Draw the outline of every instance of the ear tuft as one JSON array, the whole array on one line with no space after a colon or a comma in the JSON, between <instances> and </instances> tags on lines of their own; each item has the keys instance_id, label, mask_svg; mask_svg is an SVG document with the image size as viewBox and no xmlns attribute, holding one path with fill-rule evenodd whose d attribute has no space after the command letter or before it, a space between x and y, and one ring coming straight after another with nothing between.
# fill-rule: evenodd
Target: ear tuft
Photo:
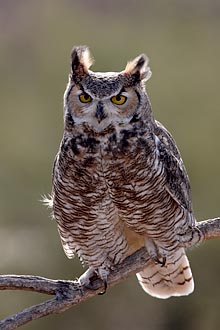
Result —
<instances>
[{"instance_id":1,"label":"ear tuft","mask_svg":"<svg viewBox=\"0 0 220 330\"><path fill-rule=\"evenodd\" d=\"M90 66L92 65L93 61L90 54L89 49L87 46L78 46L74 47L71 54L71 58L72 78L77 82L79 82L88 71Z\"/></svg>"},{"instance_id":2,"label":"ear tuft","mask_svg":"<svg viewBox=\"0 0 220 330\"><path fill-rule=\"evenodd\" d=\"M142 54L134 59L134 60L128 62L124 71L124 73L131 75L131 76L135 76L137 81L145 81L149 79L151 77L152 73L148 65L149 60L147 56L144 54Z\"/></svg>"}]
</instances>

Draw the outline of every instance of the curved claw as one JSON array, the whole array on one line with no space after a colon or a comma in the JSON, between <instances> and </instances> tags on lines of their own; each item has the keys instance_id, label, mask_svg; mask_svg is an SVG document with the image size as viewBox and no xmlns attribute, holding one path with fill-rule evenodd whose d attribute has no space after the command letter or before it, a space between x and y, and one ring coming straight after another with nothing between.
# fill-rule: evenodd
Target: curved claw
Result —
<instances>
[{"instance_id":1,"label":"curved claw","mask_svg":"<svg viewBox=\"0 0 220 330\"><path fill-rule=\"evenodd\" d=\"M165 251L159 246L157 245L156 244L153 239L147 237L145 240L145 246L150 257L155 263L161 265L161 267L164 267L166 263Z\"/></svg>"},{"instance_id":2,"label":"curved claw","mask_svg":"<svg viewBox=\"0 0 220 330\"><path fill-rule=\"evenodd\" d=\"M154 258L154 260L158 265L159 263L161 267L164 267L166 263L166 257L162 257L162 260L161 260L158 258Z\"/></svg>"},{"instance_id":3,"label":"curved claw","mask_svg":"<svg viewBox=\"0 0 220 330\"><path fill-rule=\"evenodd\" d=\"M164 257L163 256L162 261L158 262L161 264L161 267L164 267L166 263L166 257Z\"/></svg>"},{"instance_id":4,"label":"curved claw","mask_svg":"<svg viewBox=\"0 0 220 330\"><path fill-rule=\"evenodd\" d=\"M98 293L98 295L102 295L106 293L108 285L107 282L107 280L103 280L104 287L104 291Z\"/></svg>"}]
</instances>

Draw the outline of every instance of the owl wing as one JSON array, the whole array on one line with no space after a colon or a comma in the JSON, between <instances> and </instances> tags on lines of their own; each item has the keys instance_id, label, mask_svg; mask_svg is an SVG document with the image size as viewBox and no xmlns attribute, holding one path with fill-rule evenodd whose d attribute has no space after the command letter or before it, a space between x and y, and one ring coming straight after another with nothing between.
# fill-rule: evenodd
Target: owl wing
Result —
<instances>
[{"instance_id":1,"label":"owl wing","mask_svg":"<svg viewBox=\"0 0 220 330\"><path fill-rule=\"evenodd\" d=\"M179 151L173 138L164 126L159 122L155 121L156 125L154 131L156 138L157 153L158 153L160 161L162 161L164 169L164 174L166 178L166 188L169 193L172 197L178 204L186 209L192 214L192 206L190 185L188 176L184 165Z\"/></svg>"},{"instance_id":2,"label":"owl wing","mask_svg":"<svg viewBox=\"0 0 220 330\"><path fill-rule=\"evenodd\" d=\"M53 164L52 173L52 187L51 198L50 207L52 207L52 217L56 220L61 241L64 251L68 258L73 258L75 252L76 246L71 236L71 231L66 228L64 223L63 222L60 218L60 217L55 216L57 215L57 210L55 209L61 209L62 207L62 199L58 197L56 201L55 193L56 185L58 189L60 172L64 169L66 165L65 161L65 157L60 157L61 152L63 152L64 146L64 140L62 140L60 149L56 156ZM62 161L59 159L62 158Z\"/></svg>"},{"instance_id":3,"label":"owl wing","mask_svg":"<svg viewBox=\"0 0 220 330\"><path fill-rule=\"evenodd\" d=\"M153 261L150 262L147 267L137 274L137 277L143 289L150 295L160 298L168 298L172 296L180 296L190 294L194 288L193 278L188 259L183 248L179 247L167 255L166 260L166 265L163 267ZM189 226L194 225L194 218L192 215L192 208L190 188L189 180L182 160L179 151L176 146L175 142L171 135L162 124L156 121L154 129L156 148L156 153L163 170L162 174L165 178L165 188L173 199L182 207L187 211L192 222L188 222Z\"/></svg>"}]
</instances>

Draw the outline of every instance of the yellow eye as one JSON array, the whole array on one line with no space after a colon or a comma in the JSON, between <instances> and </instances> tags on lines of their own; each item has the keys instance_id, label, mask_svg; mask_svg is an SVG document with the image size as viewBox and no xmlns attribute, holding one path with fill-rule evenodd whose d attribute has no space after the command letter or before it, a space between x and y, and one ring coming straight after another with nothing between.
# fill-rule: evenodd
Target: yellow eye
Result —
<instances>
[{"instance_id":1,"label":"yellow eye","mask_svg":"<svg viewBox=\"0 0 220 330\"><path fill-rule=\"evenodd\" d=\"M88 103L92 101L92 99L90 95L86 93L83 93L79 95L79 100L83 103Z\"/></svg>"},{"instance_id":2,"label":"yellow eye","mask_svg":"<svg viewBox=\"0 0 220 330\"><path fill-rule=\"evenodd\" d=\"M112 97L111 99L112 103L116 104L117 105L122 105L126 102L127 98L127 97L121 94L119 94L117 95Z\"/></svg>"}]
</instances>

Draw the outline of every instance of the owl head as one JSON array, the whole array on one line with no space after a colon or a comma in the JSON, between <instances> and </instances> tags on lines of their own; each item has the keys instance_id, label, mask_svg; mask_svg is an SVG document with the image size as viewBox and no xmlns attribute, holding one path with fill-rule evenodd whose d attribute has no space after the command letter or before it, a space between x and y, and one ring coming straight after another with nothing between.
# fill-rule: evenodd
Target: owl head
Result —
<instances>
[{"instance_id":1,"label":"owl head","mask_svg":"<svg viewBox=\"0 0 220 330\"><path fill-rule=\"evenodd\" d=\"M71 72L69 76L69 81L64 96L64 105L65 121L66 125L85 125L98 133L102 132L109 127L122 126L126 125L130 122L137 120L143 111L149 111L150 106L147 106L149 102L145 89L144 82L151 77L151 72L148 66L148 58L143 54L128 62L124 70L120 72L94 72L89 69L93 62L88 47L84 46L73 47L71 55Z\"/></svg>"}]
</instances>

